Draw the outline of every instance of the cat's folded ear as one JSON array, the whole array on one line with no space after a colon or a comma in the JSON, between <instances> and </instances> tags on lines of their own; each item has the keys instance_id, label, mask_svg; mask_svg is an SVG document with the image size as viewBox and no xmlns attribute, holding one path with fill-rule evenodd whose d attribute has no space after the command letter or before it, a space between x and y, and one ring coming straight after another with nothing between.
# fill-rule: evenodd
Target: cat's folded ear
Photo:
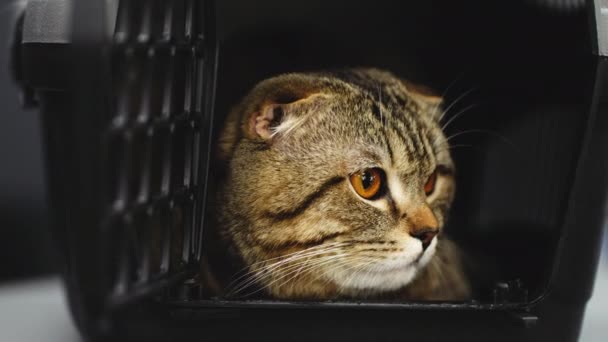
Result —
<instances>
[{"instance_id":1,"label":"cat's folded ear","mask_svg":"<svg viewBox=\"0 0 608 342\"><path fill-rule=\"evenodd\" d=\"M229 156L238 140L242 138L272 143L283 136L294 131L305 123L312 113L324 106L330 96L322 92L323 85L319 79L313 76L300 74L286 74L269 79L259 83L231 113L227 119L224 129L219 140L219 156L223 159Z\"/></svg>"},{"instance_id":2,"label":"cat's folded ear","mask_svg":"<svg viewBox=\"0 0 608 342\"><path fill-rule=\"evenodd\" d=\"M443 102L443 98L439 96L431 89L425 86L417 84L407 80L401 79L402 82L405 86L410 96L418 105L422 110L432 116L434 120L439 120L442 112L441 110L441 106Z\"/></svg>"},{"instance_id":3,"label":"cat's folded ear","mask_svg":"<svg viewBox=\"0 0 608 342\"><path fill-rule=\"evenodd\" d=\"M311 113L323 106L329 96L321 92L321 87L316 79L307 75L289 74L276 77L260 83L245 100L245 104L241 124L244 137L250 139L259 139L270 142L283 135L292 132L304 123Z\"/></svg>"},{"instance_id":4,"label":"cat's folded ear","mask_svg":"<svg viewBox=\"0 0 608 342\"><path fill-rule=\"evenodd\" d=\"M301 96L282 100L278 99L274 100L272 99L264 101L260 106L253 111L246 113L242 125L244 136L250 139L261 139L269 142L300 127L308 118L308 114L323 102L324 95L316 93L310 94L302 94Z\"/></svg>"}]
</instances>

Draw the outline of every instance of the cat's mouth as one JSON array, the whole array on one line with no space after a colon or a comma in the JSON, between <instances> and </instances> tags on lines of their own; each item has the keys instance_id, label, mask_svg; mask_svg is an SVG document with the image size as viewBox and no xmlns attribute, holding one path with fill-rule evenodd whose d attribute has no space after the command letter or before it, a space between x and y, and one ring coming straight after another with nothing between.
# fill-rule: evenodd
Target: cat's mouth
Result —
<instances>
[{"instance_id":1,"label":"cat's mouth","mask_svg":"<svg viewBox=\"0 0 608 342\"><path fill-rule=\"evenodd\" d=\"M326 274L333 282L347 292L351 291L381 292L397 290L407 285L414 280L419 271L427 265L434 255L437 242L436 237L424 251L421 246L411 241L404 242L404 248L397 252L385 255L378 255L377 260L360 265L348 265L338 268L330 268Z\"/></svg>"}]
</instances>

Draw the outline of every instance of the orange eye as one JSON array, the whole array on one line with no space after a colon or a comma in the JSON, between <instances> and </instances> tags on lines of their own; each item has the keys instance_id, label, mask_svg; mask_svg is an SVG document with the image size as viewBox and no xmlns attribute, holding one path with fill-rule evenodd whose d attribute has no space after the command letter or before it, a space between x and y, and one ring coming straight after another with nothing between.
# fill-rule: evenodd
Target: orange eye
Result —
<instances>
[{"instance_id":1,"label":"orange eye","mask_svg":"<svg viewBox=\"0 0 608 342\"><path fill-rule=\"evenodd\" d=\"M426 195L428 196L432 194L434 192L436 180L437 178L437 171L434 171L429 177L424 186L424 190Z\"/></svg>"},{"instance_id":2,"label":"orange eye","mask_svg":"<svg viewBox=\"0 0 608 342\"><path fill-rule=\"evenodd\" d=\"M372 168L359 171L350 175L350 181L356 193L365 199L371 199L377 195L382 188L382 170L378 168Z\"/></svg>"}]
</instances>

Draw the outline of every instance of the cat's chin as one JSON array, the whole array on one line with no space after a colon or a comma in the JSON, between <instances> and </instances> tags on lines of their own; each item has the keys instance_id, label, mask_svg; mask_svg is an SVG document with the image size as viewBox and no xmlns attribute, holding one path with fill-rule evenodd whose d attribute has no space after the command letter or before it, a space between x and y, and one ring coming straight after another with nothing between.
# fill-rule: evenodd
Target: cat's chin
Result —
<instances>
[{"instance_id":1,"label":"cat's chin","mask_svg":"<svg viewBox=\"0 0 608 342\"><path fill-rule=\"evenodd\" d=\"M434 239L423 254L421 250L401 253L397 257L378 262L356 270L357 271L347 268L336 270L326 275L346 294L356 295L358 293L378 293L394 291L404 287L413 281L420 270L425 267L435 254L437 239Z\"/></svg>"}]
</instances>

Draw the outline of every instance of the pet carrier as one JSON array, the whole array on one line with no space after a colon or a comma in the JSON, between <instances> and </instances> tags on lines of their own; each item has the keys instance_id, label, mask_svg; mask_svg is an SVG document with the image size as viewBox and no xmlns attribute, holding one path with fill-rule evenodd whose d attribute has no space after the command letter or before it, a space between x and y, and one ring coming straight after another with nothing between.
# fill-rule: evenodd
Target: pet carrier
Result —
<instances>
[{"instance_id":1,"label":"pet carrier","mask_svg":"<svg viewBox=\"0 0 608 342\"><path fill-rule=\"evenodd\" d=\"M133 338L138 339L194 338L205 340L240 338L309 340L313 338L348 340L442 339L496 341L576 340L591 291L598 257L608 182L608 117L602 113L607 109L608 77L605 1L590 1L586 13L582 2L516 1L507 5L483 0L395 2L336 1L142 0L30 0L16 28L12 65L26 105L40 108L46 154L47 176L57 246L63 258L63 272L72 314L82 334L91 339ZM203 249L208 187L213 182L212 139L229 108L259 80L283 72L339 68L351 66L378 66L444 91L448 112L448 133L459 139L453 152L458 170L458 193L447 229L459 242L490 258L497 271L478 299L464 302L376 302L368 301L294 302L263 300L224 300L202 297L197 275Z\"/></svg>"}]
</instances>

